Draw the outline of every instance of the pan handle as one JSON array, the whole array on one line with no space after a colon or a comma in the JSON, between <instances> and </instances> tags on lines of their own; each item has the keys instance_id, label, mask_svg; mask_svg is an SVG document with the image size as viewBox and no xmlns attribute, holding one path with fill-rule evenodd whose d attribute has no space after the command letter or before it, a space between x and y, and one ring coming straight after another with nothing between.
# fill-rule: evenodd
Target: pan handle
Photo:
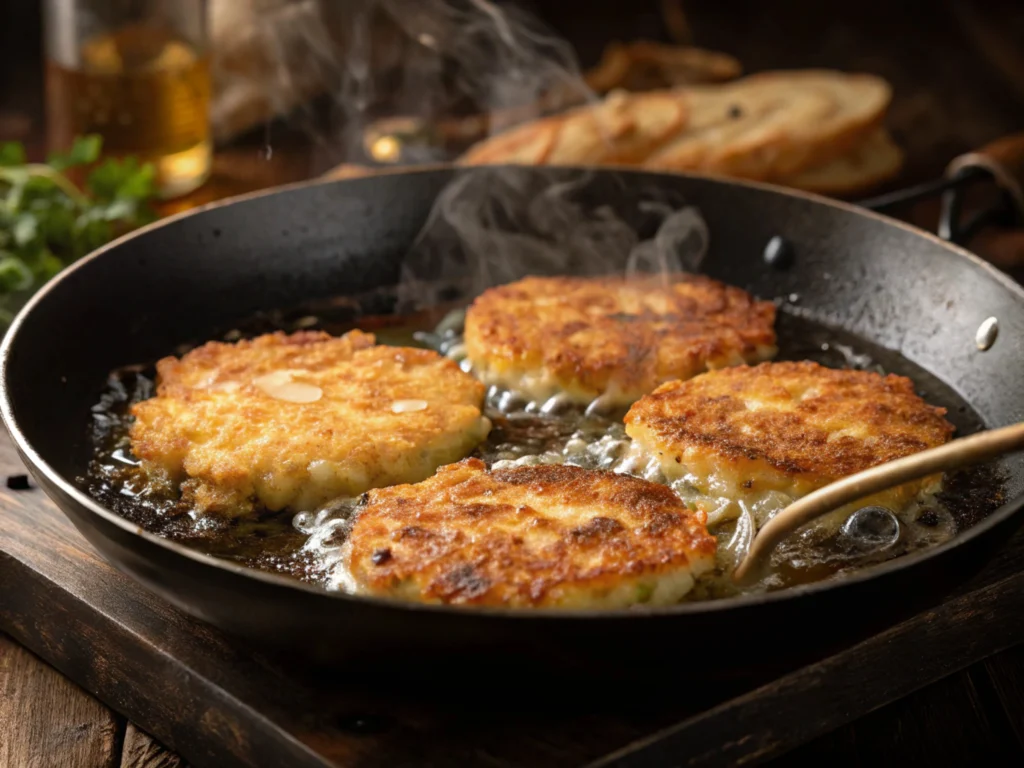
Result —
<instances>
[{"instance_id":1,"label":"pan handle","mask_svg":"<svg viewBox=\"0 0 1024 768\"><path fill-rule=\"evenodd\" d=\"M955 177L967 169L977 168L988 172L1000 188L1009 195L1018 214L1024 216L1024 132L1000 138L975 151L961 155L953 160L947 168L946 177Z\"/></svg>"},{"instance_id":2,"label":"pan handle","mask_svg":"<svg viewBox=\"0 0 1024 768\"><path fill-rule=\"evenodd\" d=\"M938 234L946 240L964 244L985 225L1024 226L1024 132L998 139L983 147L955 158L947 167L945 175L941 178L857 202L863 207L882 212L916 201L942 195L942 206ZM1000 193L994 202L963 220L962 211L963 194L967 187L984 181L994 184Z\"/></svg>"},{"instance_id":3,"label":"pan handle","mask_svg":"<svg viewBox=\"0 0 1024 768\"><path fill-rule=\"evenodd\" d=\"M961 210L963 185L952 185L944 191L938 232L939 236L952 242L965 243L980 229L989 224L1000 224L1008 226L1019 226L1024 223L1024 132L1000 138L975 151L969 152L954 159L946 169L946 179L951 181L983 175L993 181L1001 193L995 203L976 212L966 221L962 221Z\"/></svg>"}]
</instances>

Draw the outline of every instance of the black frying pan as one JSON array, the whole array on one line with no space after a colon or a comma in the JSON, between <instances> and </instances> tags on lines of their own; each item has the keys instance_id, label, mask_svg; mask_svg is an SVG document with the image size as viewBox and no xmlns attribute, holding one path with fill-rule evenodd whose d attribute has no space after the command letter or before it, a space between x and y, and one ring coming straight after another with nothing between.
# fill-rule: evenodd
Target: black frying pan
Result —
<instances>
[{"instance_id":1,"label":"black frying pan","mask_svg":"<svg viewBox=\"0 0 1024 768\"><path fill-rule=\"evenodd\" d=\"M718 676L766 661L814 653L922 608L971 576L1021 521L1024 456L1003 460L1011 502L945 545L861 571L845 579L758 596L627 612L535 613L415 605L335 594L217 560L147 533L92 501L74 482L85 470L87 415L111 368L158 358L258 310L292 306L313 298L357 293L392 284L434 201L455 174L479 171L430 170L294 187L210 207L160 223L103 248L50 283L19 315L2 346L2 416L31 472L93 545L111 562L187 612L235 633L322 660L345 664L381 656L437 669L451 657L470 669L484 657L508 667L518 660L599 675L650 671ZM978 258L936 237L853 206L765 186L687 176L606 170L586 172L586 196L628 205L639 187L671 190L700 208L712 236L705 272L766 298L799 294L802 310L877 344L897 350L957 392L986 426L995 427L1024 419L1024 290ZM792 264L765 265L764 245L777 234L792 245ZM991 316L998 318L999 337L987 352L978 350L976 329ZM558 180L579 179L583 170L530 169L517 172ZM698 650L713 650L717 662L692 665Z\"/></svg>"}]
</instances>

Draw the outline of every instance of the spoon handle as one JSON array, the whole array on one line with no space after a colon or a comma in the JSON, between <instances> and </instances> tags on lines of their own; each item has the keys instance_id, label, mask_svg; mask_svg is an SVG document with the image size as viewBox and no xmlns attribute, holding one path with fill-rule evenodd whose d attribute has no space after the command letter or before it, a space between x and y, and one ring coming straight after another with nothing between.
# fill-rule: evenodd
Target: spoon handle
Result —
<instances>
[{"instance_id":1,"label":"spoon handle","mask_svg":"<svg viewBox=\"0 0 1024 768\"><path fill-rule=\"evenodd\" d=\"M834 482L792 503L769 521L756 535L747 554L736 569L732 578L739 583L747 581L780 542L803 525L850 502L922 477L983 462L1004 454L1024 449L1024 422L1001 428L984 431L970 436L957 439L943 445L882 464Z\"/></svg>"}]
</instances>

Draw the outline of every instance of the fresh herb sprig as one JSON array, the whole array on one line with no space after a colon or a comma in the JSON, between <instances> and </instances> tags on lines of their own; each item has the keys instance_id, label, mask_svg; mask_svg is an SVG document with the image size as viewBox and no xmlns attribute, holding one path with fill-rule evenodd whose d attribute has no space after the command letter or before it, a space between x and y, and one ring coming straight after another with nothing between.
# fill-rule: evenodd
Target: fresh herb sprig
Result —
<instances>
[{"instance_id":1,"label":"fresh herb sprig","mask_svg":"<svg viewBox=\"0 0 1024 768\"><path fill-rule=\"evenodd\" d=\"M6 327L17 310L37 289L67 265L118 236L156 218L150 205L155 193L155 170L151 164L142 164L135 158L107 159L97 164L87 173L84 188L79 188L65 173L70 170L92 165L100 159L101 138L90 134L77 139L68 153L50 155L45 164L27 162L24 146L15 142L0 143L0 330Z\"/></svg>"}]
</instances>

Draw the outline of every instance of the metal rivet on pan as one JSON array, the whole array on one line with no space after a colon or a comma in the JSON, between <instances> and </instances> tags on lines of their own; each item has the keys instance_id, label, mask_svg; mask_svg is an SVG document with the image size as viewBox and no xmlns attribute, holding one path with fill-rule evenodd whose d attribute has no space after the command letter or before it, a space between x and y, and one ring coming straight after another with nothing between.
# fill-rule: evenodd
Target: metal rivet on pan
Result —
<instances>
[{"instance_id":1,"label":"metal rivet on pan","mask_svg":"<svg viewBox=\"0 0 1024 768\"><path fill-rule=\"evenodd\" d=\"M771 238L766 245L763 254L763 258L766 264L780 270L787 269L791 264L793 260L793 249L791 245L787 240L777 234Z\"/></svg>"},{"instance_id":2,"label":"metal rivet on pan","mask_svg":"<svg viewBox=\"0 0 1024 768\"><path fill-rule=\"evenodd\" d=\"M997 339L999 330L997 317L989 317L981 323L977 330L975 340L977 348L981 351L986 351L991 348Z\"/></svg>"}]
</instances>

